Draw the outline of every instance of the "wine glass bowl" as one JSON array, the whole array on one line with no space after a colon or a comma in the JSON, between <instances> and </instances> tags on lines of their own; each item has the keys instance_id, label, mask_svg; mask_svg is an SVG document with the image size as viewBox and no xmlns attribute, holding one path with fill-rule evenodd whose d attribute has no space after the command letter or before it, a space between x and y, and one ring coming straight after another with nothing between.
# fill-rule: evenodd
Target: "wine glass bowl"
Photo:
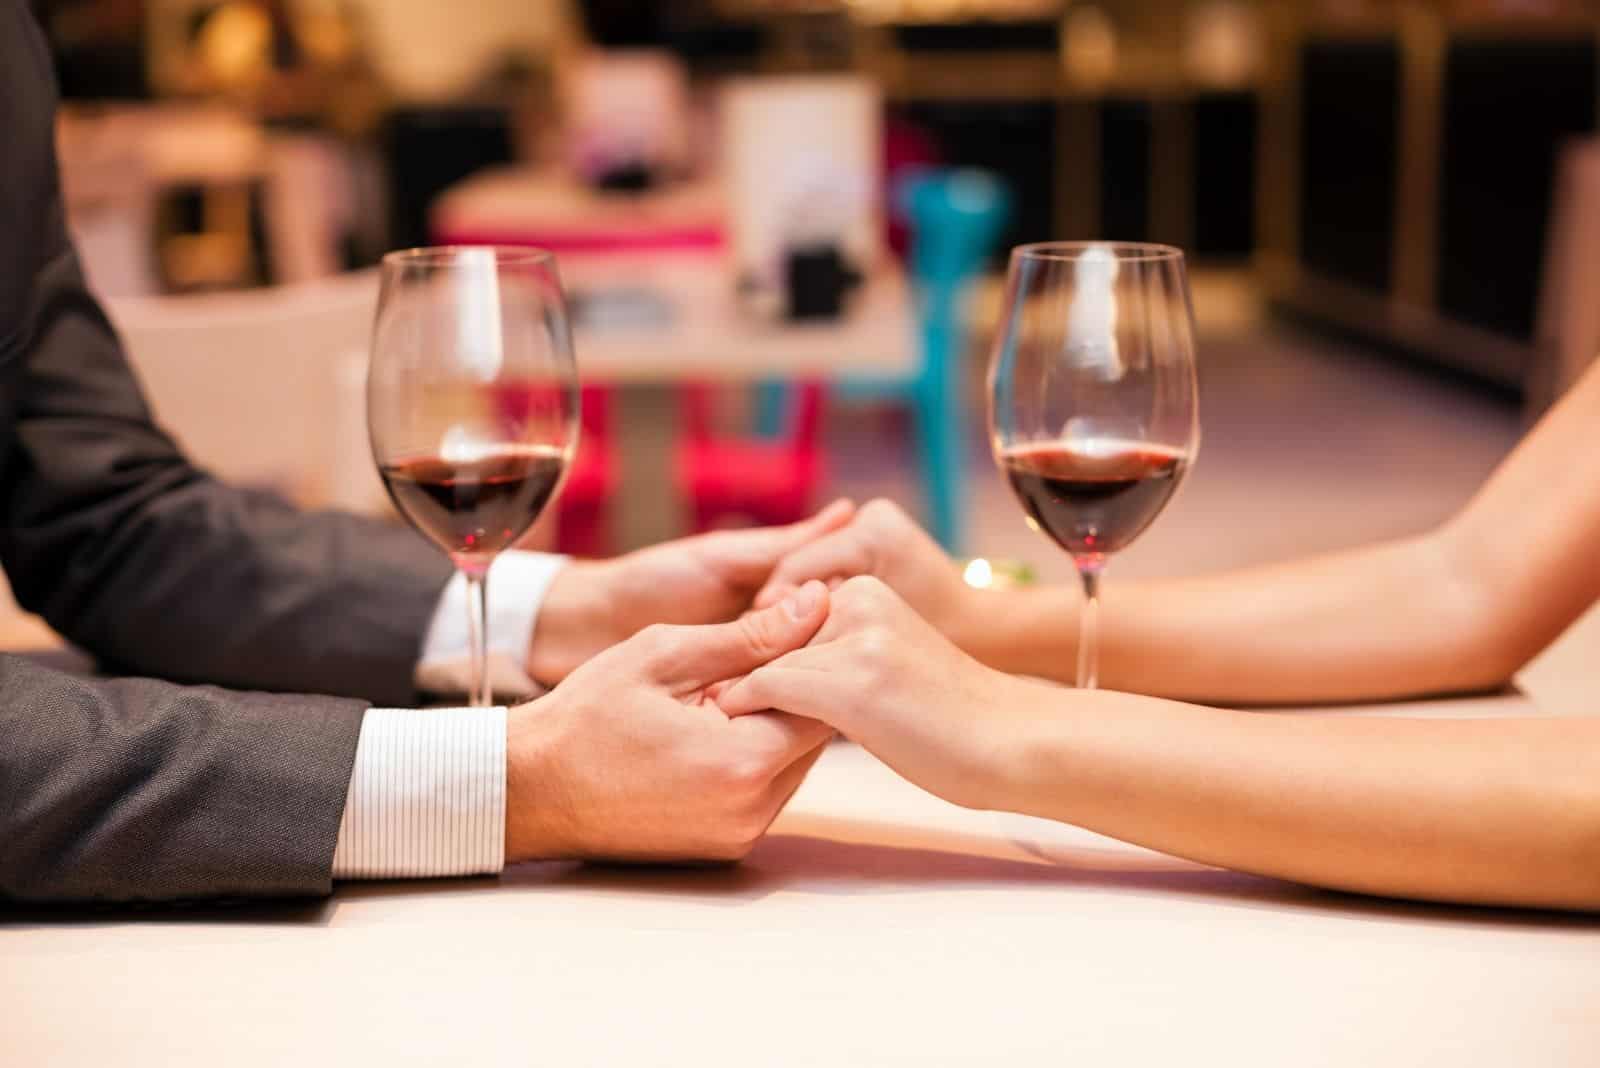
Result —
<instances>
[{"instance_id":1,"label":"wine glass bowl","mask_svg":"<svg viewBox=\"0 0 1600 1068\"><path fill-rule=\"evenodd\" d=\"M1111 242L1054 242L1021 246L1011 253L1001 326L989 366L990 436L995 458L1030 523L1072 556L1086 593L1078 646L1078 685L1091 688L1097 681L1096 631L1099 577L1108 556L1129 546L1164 509L1193 461L1199 439L1194 330L1183 252L1170 246Z\"/></svg>"},{"instance_id":2,"label":"wine glass bowl","mask_svg":"<svg viewBox=\"0 0 1600 1068\"><path fill-rule=\"evenodd\" d=\"M384 257L368 379L368 425L377 468L398 510L418 532L445 552L467 580L474 704L489 704L486 656L486 574L495 555L525 535L558 492L575 447L578 430L577 377L565 300L552 254L524 248L456 247L398 251Z\"/></svg>"}]
</instances>

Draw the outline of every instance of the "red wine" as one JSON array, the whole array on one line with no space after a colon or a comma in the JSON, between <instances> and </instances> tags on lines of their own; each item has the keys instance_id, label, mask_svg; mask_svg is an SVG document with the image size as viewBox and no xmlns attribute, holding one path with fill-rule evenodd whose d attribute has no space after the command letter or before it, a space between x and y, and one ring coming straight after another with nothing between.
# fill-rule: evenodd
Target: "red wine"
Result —
<instances>
[{"instance_id":1,"label":"red wine","mask_svg":"<svg viewBox=\"0 0 1600 1068\"><path fill-rule=\"evenodd\" d=\"M396 506L428 537L454 556L488 555L510 546L532 526L553 495L565 468L565 452L549 445L514 445L491 450L467 460L448 459L438 455L422 455L379 466L381 474Z\"/></svg>"},{"instance_id":2,"label":"red wine","mask_svg":"<svg viewBox=\"0 0 1600 1068\"><path fill-rule=\"evenodd\" d=\"M1111 440L1074 446L1063 443L1030 444L1005 451L1001 463L1011 486L1032 523L1068 552L1076 555L1113 553L1126 547L1155 519L1178 485L1186 457L1181 452L1154 445Z\"/></svg>"}]
</instances>

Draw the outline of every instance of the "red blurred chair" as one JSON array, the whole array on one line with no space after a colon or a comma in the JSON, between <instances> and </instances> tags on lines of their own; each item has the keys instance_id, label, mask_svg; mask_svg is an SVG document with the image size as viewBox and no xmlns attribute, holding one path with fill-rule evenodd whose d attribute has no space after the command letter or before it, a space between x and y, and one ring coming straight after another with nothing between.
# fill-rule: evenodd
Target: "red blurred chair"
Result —
<instances>
[{"instance_id":1,"label":"red blurred chair","mask_svg":"<svg viewBox=\"0 0 1600 1068\"><path fill-rule=\"evenodd\" d=\"M807 382L794 389L786 435L773 437L718 436L714 431L715 386L700 384L685 386L680 392L684 433L677 448L676 469L679 488L689 507L695 531L705 531L741 521L761 525L792 523L808 515L827 469L820 439L825 391L821 382Z\"/></svg>"},{"instance_id":2,"label":"red blurred chair","mask_svg":"<svg viewBox=\"0 0 1600 1068\"><path fill-rule=\"evenodd\" d=\"M607 387L583 386L579 396L579 444L557 504L554 545L558 551L586 556L604 556L608 547L606 507L615 489L617 465L613 442L609 432L611 393ZM562 402L558 388L547 386L512 386L495 390L503 417L520 426L534 413L551 411ZM529 548L541 544L540 534L534 532L527 541ZM549 530L542 521L535 530Z\"/></svg>"},{"instance_id":3,"label":"red blurred chair","mask_svg":"<svg viewBox=\"0 0 1600 1068\"><path fill-rule=\"evenodd\" d=\"M616 490L619 466L614 438L611 433L612 389L602 386L583 386L580 395L581 440L565 485L559 498L556 540L558 552L582 556L597 557L609 554L609 503Z\"/></svg>"}]
</instances>

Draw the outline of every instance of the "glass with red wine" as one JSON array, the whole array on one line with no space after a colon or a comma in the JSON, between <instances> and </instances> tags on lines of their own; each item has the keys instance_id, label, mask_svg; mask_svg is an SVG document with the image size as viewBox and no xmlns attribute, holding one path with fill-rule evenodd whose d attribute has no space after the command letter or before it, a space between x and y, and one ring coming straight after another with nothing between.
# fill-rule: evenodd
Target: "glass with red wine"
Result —
<instances>
[{"instance_id":1,"label":"glass with red wine","mask_svg":"<svg viewBox=\"0 0 1600 1068\"><path fill-rule=\"evenodd\" d=\"M1170 246L1111 242L1054 242L1019 246L1011 255L1000 328L990 365L990 435L995 458L1031 525L1072 556L1084 590L1077 654L1077 686L1093 689L1098 681L1099 579L1109 557L1130 545L1167 505L1193 461L1199 442L1196 363L1192 311L1183 252Z\"/></svg>"},{"instance_id":2,"label":"glass with red wine","mask_svg":"<svg viewBox=\"0 0 1600 1068\"><path fill-rule=\"evenodd\" d=\"M472 680L470 703L484 707L492 703L487 660L487 573L495 555L524 537L556 495L575 448L578 429L577 375L566 303L553 255L535 248L460 247L404 250L384 256L368 379L368 423L376 464L395 506L417 531L447 554L467 583Z\"/></svg>"}]
</instances>

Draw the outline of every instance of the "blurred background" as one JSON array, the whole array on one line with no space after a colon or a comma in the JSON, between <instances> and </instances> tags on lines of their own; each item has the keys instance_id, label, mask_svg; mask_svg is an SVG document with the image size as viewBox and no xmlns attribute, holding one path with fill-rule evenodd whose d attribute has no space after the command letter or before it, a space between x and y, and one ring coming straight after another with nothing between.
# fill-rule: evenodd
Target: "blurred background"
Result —
<instances>
[{"instance_id":1,"label":"blurred background","mask_svg":"<svg viewBox=\"0 0 1600 1068\"><path fill-rule=\"evenodd\" d=\"M1204 442L1195 471L1170 510L1113 571L1120 579L1216 570L1418 530L1449 516L1600 346L1600 156L1593 140L1600 97L1600 3L1550 0L1096 0L677 0L649 3L598 0L35 0L60 71L62 179L79 248L163 420L205 465L308 503L387 513L367 448L361 386L376 259L388 248L451 242L537 244L558 253L574 305L586 435L579 461L540 545L601 554L728 522L787 522L838 494L891 497L922 518L953 553L1027 565L1048 581L1068 575L1069 561L1028 530L987 456L981 381L1007 248L1042 239L1155 240L1189 251L1199 332Z\"/></svg>"}]
</instances>

